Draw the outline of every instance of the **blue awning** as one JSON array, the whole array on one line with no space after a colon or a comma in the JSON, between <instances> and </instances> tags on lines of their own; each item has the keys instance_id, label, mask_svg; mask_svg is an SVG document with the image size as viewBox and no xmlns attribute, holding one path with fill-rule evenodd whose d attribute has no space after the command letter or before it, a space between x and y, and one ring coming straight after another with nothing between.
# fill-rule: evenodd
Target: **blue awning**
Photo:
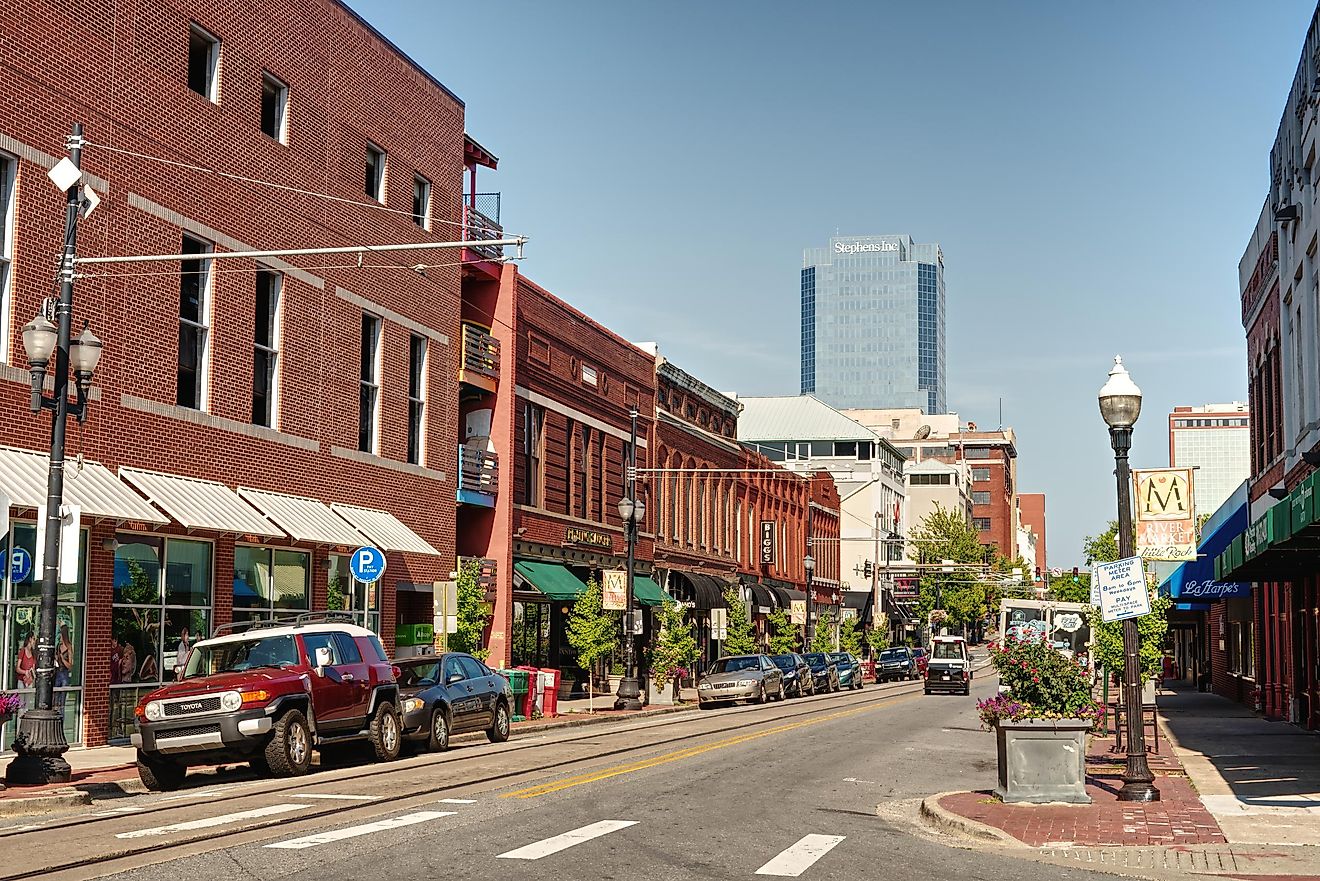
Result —
<instances>
[{"instance_id":1,"label":"blue awning","mask_svg":"<svg viewBox=\"0 0 1320 881\"><path fill-rule=\"evenodd\" d=\"M1211 530L1199 542L1196 560L1183 563L1160 585L1159 594L1186 603L1200 603L1220 599L1250 596L1251 583L1224 583L1215 579L1215 558L1224 551L1232 540L1248 527L1248 506L1244 497L1245 493L1238 492L1233 494L1205 525Z\"/></svg>"}]
</instances>

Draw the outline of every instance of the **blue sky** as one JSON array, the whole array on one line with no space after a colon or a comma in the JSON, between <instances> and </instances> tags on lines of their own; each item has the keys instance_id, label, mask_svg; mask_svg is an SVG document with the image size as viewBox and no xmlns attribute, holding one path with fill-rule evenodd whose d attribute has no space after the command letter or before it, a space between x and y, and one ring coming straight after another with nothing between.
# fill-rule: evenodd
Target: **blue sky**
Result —
<instances>
[{"instance_id":1,"label":"blue sky","mask_svg":"<svg viewBox=\"0 0 1320 881\"><path fill-rule=\"evenodd\" d=\"M1132 456L1136 467L1168 464L1166 415L1174 405L1246 399L1245 350L1238 306L1237 265L1266 194L1268 155L1314 7L1308 0L1078 4L1050 2L672 3L661 4L505 2L495 6L350 0L353 7L467 102L467 130L501 158L480 188L502 191L505 230L531 236L523 272L631 340L659 340L663 354L715 387L748 395L798 392L798 272L804 247L823 245L830 235L903 233L944 246L948 299L948 396L951 408L982 426L995 426L1002 396L1005 421L1019 432L1019 489L1046 492L1050 565L1081 563L1081 539L1114 516L1112 456L1094 396L1119 352L1146 396Z\"/></svg>"}]
</instances>

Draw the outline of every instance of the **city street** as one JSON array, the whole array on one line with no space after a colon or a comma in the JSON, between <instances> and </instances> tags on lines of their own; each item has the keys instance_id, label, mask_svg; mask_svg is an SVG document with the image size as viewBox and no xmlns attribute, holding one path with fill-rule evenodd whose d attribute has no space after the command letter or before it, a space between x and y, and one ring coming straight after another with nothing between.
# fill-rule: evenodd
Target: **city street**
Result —
<instances>
[{"instance_id":1,"label":"city street","mask_svg":"<svg viewBox=\"0 0 1320 881\"><path fill-rule=\"evenodd\" d=\"M491 878L509 872L532 878L746 878L755 874L820 878L909 878L934 872L938 877L1060 877L1058 867L1018 864L936 843L917 824L915 802L934 791L988 787L994 774L993 737L977 729L973 698L922 695L919 683L898 683L815 698L575 729L517 739L503 746L469 745L435 756L322 772L294 782L248 781L99 803L84 813L14 821L0 831L4 878L181 877L198 880L281 877L305 871L327 880L367 877L387 861L399 877ZM973 694L990 692L994 679L985 673Z\"/></svg>"}]
</instances>

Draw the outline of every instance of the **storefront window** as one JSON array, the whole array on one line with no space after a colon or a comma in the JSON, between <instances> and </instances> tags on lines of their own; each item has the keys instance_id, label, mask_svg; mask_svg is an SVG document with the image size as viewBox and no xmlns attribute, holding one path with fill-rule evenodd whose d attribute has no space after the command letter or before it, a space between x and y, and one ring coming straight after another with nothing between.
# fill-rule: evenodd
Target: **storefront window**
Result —
<instances>
[{"instance_id":1,"label":"storefront window","mask_svg":"<svg viewBox=\"0 0 1320 881\"><path fill-rule=\"evenodd\" d=\"M0 663L0 687L18 692L25 708L33 706L36 675L36 651L41 575L35 564L36 530L35 523L12 523L12 546L0 541L3 552L0 558L8 564L0 566L0 635L4 648ZM64 710L66 739L71 743L82 742L81 716L85 645L85 592L87 531L80 532L78 580L74 583L58 585L60 602L56 611L55 706ZM10 749L17 723L12 721L0 730L0 750Z\"/></svg>"},{"instance_id":2,"label":"storefront window","mask_svg":"<svg viewBox=\"0 0 1320 881\"><path fill-rule=\"evenodd\" d=\"M109 679L111 688L109 736L113 740L127 737L133 729L133 709L141 695L176 677L192 644L210 633L212 585L212 544L201 541L123 534L117 536L114 572L114 594L109 651Z\"/></svg>"},{"instance_id":3,"label":"storefront window","mask_svg":"<svg viewBox=\"0 0 1320 881\"><path fill-rule=\"evenodd\" d=\"M310 559L307 553L295 551L243 545L235 547L235 568L233 582L234 621L247 621L275 618L278 612L306 612L309 608L309 579Z\"/></svg>"},{"instance_id":4,"label":"storefront window","mask_svg":"<svg viewBox=\"0 0 1320 881\"><path fill-rule=\"evenodd\" d=\"M352 578L349 569L349 557L341 555L330 555L327 582L327 610L351 612L353 622L380 634L380 583L365 584Z\"/></svg>"},{"instance_id":5,"label":"storefront window","mask_svg":"<svg viewBox=\"0 0 1320 881\"><path fill-rule=\"evenodd\" d=\"M511 653L514 665L544 666L548 662L549 648L551 607L547 604L514 602Z\"/></svg>"}]
</instances>

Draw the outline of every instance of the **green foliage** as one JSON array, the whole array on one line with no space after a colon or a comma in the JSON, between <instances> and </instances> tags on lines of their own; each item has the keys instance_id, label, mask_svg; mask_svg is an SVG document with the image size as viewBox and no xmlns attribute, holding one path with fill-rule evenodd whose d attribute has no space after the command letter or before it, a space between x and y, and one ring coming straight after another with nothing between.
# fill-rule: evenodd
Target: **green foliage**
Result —
<instances>
[{"instance_id":1,"label":"green foliage","mask_svg":"<svg viewBox=\"0 0 1320 881\"><path fill-rule=\"evenodd\" d=\"M1101 715L1091 693L1090 679L1086 666L1077 659L1067 657L1041 638L1017 639L1007 636L1002 643L990 646L991 659L1003 685L1009 688L1008 694L979 702L978 707L983 723L991 726L1003 719L1017 720L1035 718L1089 718L1094 722Z\"/></svg>"},{"instance_id":2,"label":"green foliage","mask_svg":"<svg viewBox=\"0 0 1320 881\"><path fill-rule=\"evenodd\" d=\"M857 655L861 654L863 634L859 626L859 618L855 616L843 619L840 628L840 650Z\"/></svg>"},{"instance_id":3,"label":"green foliage","mask_svg":"<svg viewBox=\"0 0 1320 881\"><path fill-rule=\"evenodd\" d=\"M1113 562L1119 559L1119 553L1117 537L1118 529L1117 520L1109 521L1107 529L1103 532L1095 536L1087 536L1084 540L1083 550L1088 565L1096 563Z\"/></svg>"},{"instance_id":4,"label":"green foliage","mask_svg":"<svg viewBox=\"0 0 1320 881\"><path fill-rule=\"evenodd\" d=\"M1140 641L1139 657L1141 665L1143 682L1155 678L1162 670L1164 641L1168 626L1167 614L1172 605L1172 600L1166 597L1158 597L1152 590L1151 613L1136 619ZM1093 660L1094 665L1103 665L1111 674L1120 675L1125 665L1122 635L1122 622L1102 622L1099 610L1092 608L1090 615L1090 621L1095 637Z\"/></svg>"},{"instance_id":5,"label":"green foliage","mask_svg":"<svg viewBox=\"0 0 1320 881\"><path fill-rule=\"evenodd\" d=\"M1057 577L1048 578L1048 586L1050 597L1056 601L1086 603L1090 602L1090 573L1079 571L1077 583L1073 582L1071 572L1067 572Z\"/></svg>"},{"instance_id":6,"label":"green foliage","mask_svg":"<svg viewBox=\"0 0 1320 881\"><path fill-rule=\"evenodd\" d=\"M742 599L737 588L731 587L724 592L724 598L728 608L728 629L727 637L722 646L723 654L730 655L751 654L757 651L755 638L746 603Z\"/></svg>"},{"instance_id":7,"label":"green foliage","mask_svg":"<svg viewBox=\"0 0 1320 881\"><path fill-rule=\"evenodd\" d=\"M877 628L865 631L865 637L866 641L873 653L878 653L890 647L890 636L887 628Z\"/></svg>"},{"instance_id":8,"label":"green foliage","mask_svg":"<svg viewBox=\"0 0 1320 881\"><path fill-rule=\"evenodd\" d=\"M919 585L918 610L923 618L936 608L942 608L950 614L945 624L955 627L970 625L998 612L1000 593L998 586L985 583L973 569L959 568L952 572L929 570L922 575ZM919 559L931 565L947 559L956 564L980 566L987 563L987 549L980 541L979 534L959 511L937 505L912 532L911 540ZM1002 569L1006 563L991 550L989 560L993 568Z\"/></svg>"},{"instance_id":9,"label":"green foliage","mask_svg":"<svg viewBox=\"0 0 1320 881\"><path fill-rule=\"evenodd\" d=\"M598 661L614 652L620 643L620 622L616 614L603 610L603 592L600 583L593 577L587 583L587 589L574 603L567 624L567 639L576 654L578 664L589 671L593 670Z\"/></svg>"},{"instance_id":10,"label":"green foliage","mask_svg":"<svg viewBox=\"0 0 1320 881\"><path fill-rule=\"evenodd\" d=\"M692 622L685 622L685 609L672 602L666 602L659 611L660 632L651 656L650 667L656 688L663 689L668 682L675 678L680 678L689 673L698 660L700 653Z\"/></svg>"},{"instance_id":11,"label":"green foliage","mask_svg":"<svg viewBox=\"0 0 1320 881\"><path fill-rule=\"evenodd\" d=\"M828 652L834 650L833 628L834 623L830 607L820 607L809 649L814 652Z\"/></svg>"},{"instance_id":12,"label":"green foliage","mask_svg":"<svg viewBox=\"0 0 1320 881\"><path fill-rule=\"evenodd\" d=\"M799 651L801 643L801 635L796 625L792 624L786 611L781 608L776 608L768 615L769 650L770 654L786 654Z\"/></svg>"},{"instance_id":13,"label":"green foliage","mask_svg":"<svg viewBox=\"0 0 1320 881\"><path fill-rule=\"evenodd\" d=\"M460 568L457 579L457 631L449 637L449 645L453 650L466 652L482 660L488 655L488 649L480 647L490 615L490 608L485 599L485 591L479 581L480 564L471 560Z\"/></svg>"}]
</instances>

